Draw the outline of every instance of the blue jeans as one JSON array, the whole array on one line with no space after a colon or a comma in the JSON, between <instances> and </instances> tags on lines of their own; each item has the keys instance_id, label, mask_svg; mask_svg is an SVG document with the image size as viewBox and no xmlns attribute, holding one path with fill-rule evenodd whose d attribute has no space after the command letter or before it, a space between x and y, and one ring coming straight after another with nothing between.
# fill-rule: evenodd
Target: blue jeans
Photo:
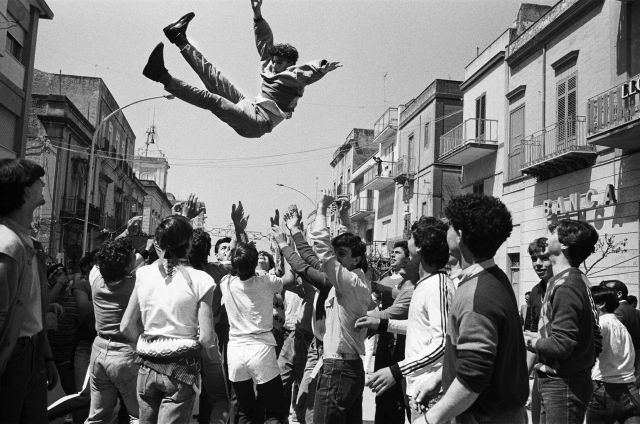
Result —
<instances>
[{"instance_id":1,"label":"blue jeans","mask_svg":"<svg viewBox=\"0 0 640 424\"><path fill-rule=\"evenodd\" d=\"M5 424L22 423L26 424L39 423L47 423L47 389L45 364L42 352L35 342L38 336L30 338L26 337L19 338L11 356L6 365L5 370L0 379L0 423Z\"/></svg>"},{"instance_id":2,"label":"blue jeans","mask_svg":"<svg viewBox=\"0 0 640 424\"><path fill-rule=\"evenodd\" d=\"M137 356L134 350L130 345L115 341L110 341L97 336L94 341L89 365L90 375L91 401L89 415L86 424L111 422L118 399L118 393L120 393L129 414L132 418L137 418L139 409L136 392L136 382L139 366L136 362Z\"/></svg>"},{"instance_id":3,"label":"blue jeans","mask_svg":"<svg viewBox=\"0 0 640 424\"><path fill-rule=\"evenodd\" d=\"M640 424L640 395L634 383L623 384L607 383L599 381L593 381L593 395L588 407L586 419L587 424L601 424L618 422L622 424Z\"/></svg>"},{"instance_id":4,"label":"blue jeans","mask_svg":"<svg viewBox=\"0 0 640 424\"><path fill-rule=\"evenodd\" d=\"M538 371L536 377L538 380L538 387L541 398L541 403L540 424L553 424L557 423L570 424L582 424L584 420L586 411L592 394L592 385L590 373L590 369L565 377L554 376Z\"/></svg>"},{"instance_id":5,"label":"blue jeans","mask_svg":"<svg viewBox=\"0 0 640 424\"><path fill-rule=\"evenodd\" d=\"M195 399L195 392L192 386L183 383L173 378L157 372L143 365L138 371L137 386L139 409L139 424L182 424L190 421Z\"/></svg>"},{"instance_id":6,"label":"blue jeans","mask_svg":"<svg viewBox=\"0 0 640 424\"><path fill-rule=\"evenodd\" d=\"M351 360L329 359L323 359L323 363L318 380L315 398L314 423L347 424L362 424L362 405L365 380L365 375L362 359Z\"/></svg>"}]
</instances>

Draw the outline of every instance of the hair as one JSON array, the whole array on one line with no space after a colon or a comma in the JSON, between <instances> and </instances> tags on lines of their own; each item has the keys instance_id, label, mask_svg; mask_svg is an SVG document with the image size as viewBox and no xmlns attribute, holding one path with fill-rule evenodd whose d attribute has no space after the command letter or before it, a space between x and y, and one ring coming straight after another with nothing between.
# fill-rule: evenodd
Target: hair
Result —
<instances>
[{"instance_id":1,"label":"hair","mask_svg":"<svg viewBox=\"0 0 640 424\"><path fill-rule=\"evenodd\" d=\"M217 254L219 249L219 246L224 243L231 243L231 238L229 237L224 237L217 240L214 247L214 253Z\"/></svg>"},{"instance_id":2,"label":"hair","mask_svg":"<svg viewBox=\"0 0 640 424\"><path fill-rule=\"evenodd\" d=\"M258 252L255 246L249 243L239 242L231 255L231 263L233 272L242 280L246 280L254 276L258 261Z\"/></svg>"},{"instance_id":3,"label":"hair","mask_svg":"<svg viewBox=\"0 0 640 424\"><path fill-rule=\"evenodd\" d=\"M150 264L155 262L155 261L159 259L159 257L154 245L151 245L150 249L148 250L147 251L147 256L145 260L146 264Z\"/></svg>"},{"instance_id":4,"label":"hair","mask_svg":"<svg viewBox=\"0 0 640 424\"><path fill-rule=\"evenodd\" d=\"M0 162L0 193L2 193L2 202L0 202L0 216L6 215L20 208L25 202L24 196L26 188L30 186L46 174L44 170L39 164L32 161L24 159L2 159Z\"/></svg>"},{"instance_id":5,"label":"hair","mask_svg":"<svg viewBox=\"0 0 640 424\"><path fill-rule=\"evenodd\" d=\"M563 219L549 225L549 231L552 233L557 230L558 241L566 247L565 254L571 266L577 267L595 251L595 246L598 241L598 234L594 227L587 223L582 221L567 219Z\"/></svg>"},{"instance_id":6,"label":"hair","mask_svg":"<svg viewBox=\"0 0 640 424\"><path fill-rule=\"evenodd\" d=\"M127 238L121 238L104 243L96 255L96 261L102 276L106 282L113 282L121 280L127 275L127 267L130 263L132 254L135 250Z\"/></svg>"},{"instance_id":7,"label":"hair","mask_svg":"<svg viewBox=\"0 0 640 424\"><path fill-rule=\"evenodd\" d=\"M546 249L547 245L547 241L548 241L546 237L541 237L536 239L528 245L528 253L530 256L539 255L543 253Z\"/></svg>"},{"instance_id":8,"label":"hair","mask_svg":"<svg viewBox=\"0 0 640 424\"><path fill-rule=\"evenodd\" d=\"M94 252L90 252L85 255L81 257L78 263L78 266L81 272L85 272L84 271L85 268L89 268L89 269L94 265L96 260Z\"/></svg>"},{"instance_id":9,"label":"hair","mask_svg":"<svg viewBox=\"0 0 640 424\"><path fill-rule=\"evenodd\" d=\"M269 50L270 57L279 56L295 64L298 60L299 55L297 49L291 45L286 43L281 43L277 44L274 44Z\"/></svg>"},{"instance_id":10,"label":"hair","mask_svg":"<svg viewBox=\"0 0 640 424\"><path fill-rule=\"evenodd\" d=\"M161 221L156 230L155 234L155 238L160 248L165 251L165 258L181 259L186 257L189 247L189 242L192 238L193 234L193 229L188 219L180 215L171 215Z\"/></svg>"},{"instance_id":11,"label":"hair","mask_svg":"<svg viewBox=\"0 0 640 424\"><path fill-rule=\"evenodd\" d=\"M263 255L267 258L269 265L269 270L275 268L275 262L272 254L268 252L263 250L258 252L258 255Z\"/></svg>"},{"instance_id":12,"label":"hair","mask_svg":"<svg viewBox=\"0 0 640 424\"><path fill-rule=\"evenodd\" d=\"M616 292L613 288L605 287L601 286L591 286L590 288L593 299L596 305L604 304L605 311L612 314L619 305Z\"/></svg>"},{"instance_id":13,"label":"hair","mask_svg":"<svg viewBox=\"0 0 640 424\"><path fill-rule=\"evenodd\" d=\"M367 272L368 266L366 255L366 245L359 236L349 232L345 232L335 237L330 241L334 250L340 247L351 249L351 255L353 258L357 257L361 257L358 267L362 269L363 272Z\"/></svg>"},{"instance_id":14,"label":"hair","mask_svg":"<svg viewBox=\"0 0 640 424\"><path fill-rule=\"evenodd\" d=\"M198 228L193 231L192 247L189 253L189 258L191 265L195 268L199 269L203 268L207 261L211 247L211 238L209 234L201 228Z\"/></svg>"},{"instance_id":15,"label":"hair","mask_svg":"<svg viewBox=\"0 0 640 424\"><path fill-rule=\"evenodd\" d=\"M407 260L409 259L409 255L408 242L404 240L403 240L395 242L393 247L394 249L398 248L402 248L404 252L404 254Z\"/></svg>"},{"instance_id":16,"label":"hair","mask_svg":"<svg viewBox=\"0 0 640 424\"><path fill-rule=\"evenodd\" d=\"M53 264L48 267L46 272L47 276L47 280L51 280L52 276L59 270L63 270L66 274L67 270L67 269L64 265L60 263L55 263L57 264Z\"/></svg>"},{"instance_id":17,"label":"hair","mask_svg":"<svg viewBox=\"0 0 640 424\"><path fill-rule=\"evenodd\" d=\"M527 291L525 294L525 296L532 294L531 293L531 291Z\"/></svg>"},{"instance_id":18,"label":"hair","mask_svg":"<svg viewBox=\"0 0 640 424\"><path fill-rule=\"evenodd\" d=\"M628 295L626 301L635 308L637 306L638 300L636 296L632 295Z\"/></svg>"},{"instance_id":19,"label":"hair","mask_svg":"<svg viewBox=\"0 0 640 424\"><path fill-rule=\"evenodd\" d=\"M608 287L609 284L612 284L612 287L609 288L613 289L617 294L617 292L621 292L622 293L621 298L621 300L628 300L628 289L626 285L622 282L618 280L603 280L600 284L601 287Z\"/></svg>"},{"instance_id":20,"label":"hair","mask_svg":"<svg viewBox=\"0 0 640 424\"><path fill-rule=\"evenodd\" d=\"M425 263L440 269L444 267L449 261L449 250L447 240L447 236L448 226L440 219L433 217L427 217L423 216L416 222L412 226L412 234L416 247L420 249L419 253Z\"/></svg>"},{"instance_id":21,"label":"hair","mask_svg":"<svg viewBox=\"0 0 640 424\"><path fill-rule=\"evenodd\" d=\"M465 194L451 199L444 211L446 217L455 230L462 232L462 241L475 258L488 258L493 257L498 249L507 239L510 235L513 228L511 214L504 204L497 198L480 194Z\"/></svg>"}]
</instances>

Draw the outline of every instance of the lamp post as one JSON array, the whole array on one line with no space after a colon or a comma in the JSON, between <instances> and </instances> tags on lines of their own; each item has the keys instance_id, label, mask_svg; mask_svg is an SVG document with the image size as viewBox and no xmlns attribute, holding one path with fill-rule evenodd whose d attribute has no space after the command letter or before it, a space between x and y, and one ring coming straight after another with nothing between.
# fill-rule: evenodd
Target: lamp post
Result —
<instances>
[{"instance_id":1,"label":"lamp post","mask_svg":"<svg viewBox=\"0 0 640 424\"><path fill-rule=\"evenodd\" d=\"M174 95L162 95L141 99L130 103L117 109L102 119L96 127L92 137L90 157L89 158L89 177L85 195L85 207L83 225L82 250L83 255L87 252L88 238L88 226L90 206L93 194L95 151L95 146L99 135L103 127L110 118L127 107L143 102L160 98L173 99Z\"/></svg>"},{"instance_id":2,"label":"lamp post","mask_svg":"<svg viewBox=\"0 0 640 424\"><path fill-rule=\"evenodd\" d=\"M282 187L287 188L296 192L300 194L310 201L313 206L314 208L316 204L308 195L307 195L303 192L293 187L288 186L280 183L278 183L275 185Z\"/></svg>"}]
</instances>

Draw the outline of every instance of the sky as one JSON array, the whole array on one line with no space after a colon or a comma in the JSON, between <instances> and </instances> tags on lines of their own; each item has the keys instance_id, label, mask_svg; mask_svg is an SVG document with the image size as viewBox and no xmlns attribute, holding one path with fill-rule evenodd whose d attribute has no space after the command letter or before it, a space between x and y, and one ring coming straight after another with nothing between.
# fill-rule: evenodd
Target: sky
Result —
<instances>
[{"instance_id":1,"label":"sky","mask_svg":"<svg viewBox=\"0 0 640 424\"><path fill-rule=\"evenodd\" d=\"M292 43L300 53L299 63L319 59L343 62L343 66L307 88L290 120L285 121L260 139L244 139L206 110L197 108L177 99L144 102L126 109L125 115L136 136L136 148L144 147L148 127L155 121L159 146L170 163L167 190L183 200L193 191L207 208L206 228L227 228L230 222L231 204L240 200L250 216L248 230L266 232L274 210L295 203L306 213L313 209L312 202L298 192L275 185L286 184L316 199L316 189L331 186L331 156L354 128L370 128L386 109L405 103L416 96L436 78L463 80L465 66L514 22L520 2L512 0L264 0L262 10L274 33L275 41ZM120 106L147 97L165 94L162 85L146 79L141 73L150 52L159 41L165 42L165 65L173 76L200 87L201 83L174 46L165 39L162 28L192 10L196 15L187 32L189 38L215 66L247 96L252 97L260 92L259 59L254 42L250 0L46 0L55 15L52 21L40 20L36 52L35 68L48 72L101 77ZM552 4L556 1L542 0L542 4Z\"/></svg>"}]
</instances>

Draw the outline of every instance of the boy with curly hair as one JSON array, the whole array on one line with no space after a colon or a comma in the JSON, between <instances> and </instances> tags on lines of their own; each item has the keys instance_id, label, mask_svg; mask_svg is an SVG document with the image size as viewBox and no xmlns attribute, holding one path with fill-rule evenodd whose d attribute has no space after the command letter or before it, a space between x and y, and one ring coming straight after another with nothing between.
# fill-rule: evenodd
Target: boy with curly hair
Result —
<instances>
[{"instance_id":1,"label":"boy with curly hair","mask_svg":"<svg viewBox=\"0 0 640 424\"><path fill-rule=\"evenodd\" d=\"M548 282L540 316L539 333L526 332L525 337L527 348L538 358L530 358L531 363L535 363L537 384L542 401L541 422L582 423L592 394L591 369L602 348L602 341L598 320L599 312L593 300L588 279L578 268L593 252L598 239L598 232L589 224L578 220L564 219L549 225L546 253L549 257L554 275Z\"/></svg>"},{"instance_id":2,"label":"boy with curly hair","mask_svg":"<svg viewBox=\"0 0 640 424\"><path fill-rule=\"evenodd\" d=\"M250 0L254 14L254 29L257 47L261 60L261 75L262 81L261 92L255 99L248 99L208 61L203 56L186 38L186 28L195 15L192 11L163 29L168 39L179 48L183 56L201 79L207 90L201 90L171 76L164 65L163 52L164 43L159 43L152 52L142 74L152 80L163 84L168 92L185 101L198 107L209 110L243 137L250 138L258 138L269 132L285 119L290 119L299 99L303 95L305 87L321 79L325 74L342 66L339 62L331 62L323 60L297 65L298 53L294 47L288 44L274 44L273 33L261 13L262 0Z\"/></svg>"},{"instance_id":3,"label":"boy with curly hair","mask_svg":"<svg viewBox=\"0 0 640 424\"><path fill-rule=\"evenodd\" d=\"M520 325L518 306L510 281L503 271L495 263L493 257L500 246L507 240L512 230L511 214L500 200L494 197L476 194L468 194L451 199L445 210L445 215L449 222L447 237L450 253L459 260L462 269L457 290L450 307L443 365L440 373L434 373L418 383L414 391L414 400L419 405L427 396L437 393L440 383L445 391L444 396L423 415L426 423L438 423L447 422L457 417L457 422L481 422L526 423L527 417L524 406L529 392L524 341Z\"/></svg>"}]
</instances>

